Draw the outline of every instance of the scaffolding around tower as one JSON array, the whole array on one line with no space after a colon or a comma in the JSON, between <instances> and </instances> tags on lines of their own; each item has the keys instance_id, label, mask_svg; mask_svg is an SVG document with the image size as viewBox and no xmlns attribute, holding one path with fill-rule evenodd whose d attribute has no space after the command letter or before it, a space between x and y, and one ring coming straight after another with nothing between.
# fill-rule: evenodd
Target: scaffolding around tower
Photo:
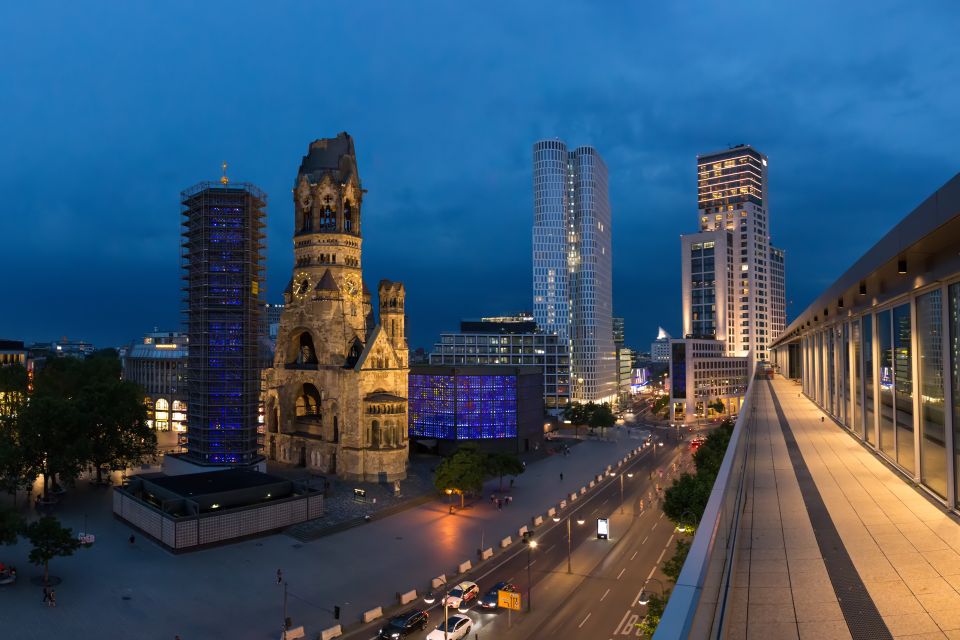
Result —
<instances>
[{"instance_id":1,"label":"scaffolding around tower","mask_svg":"<svg viewBox=\"0 0 960 640\"><path fill-rule=\"evenodd\" d=\"M186 450L181 457L185 462L217 468L256 465L261 462L262 436L259 425L260 377L258 342L262 310L259 303L263 282L264 223L266 194L251 183L202 182L181 192L182 238L181 264L183 271L184 312L190 347L187 370L188 405Z\"/></svg>"}]
</instances>

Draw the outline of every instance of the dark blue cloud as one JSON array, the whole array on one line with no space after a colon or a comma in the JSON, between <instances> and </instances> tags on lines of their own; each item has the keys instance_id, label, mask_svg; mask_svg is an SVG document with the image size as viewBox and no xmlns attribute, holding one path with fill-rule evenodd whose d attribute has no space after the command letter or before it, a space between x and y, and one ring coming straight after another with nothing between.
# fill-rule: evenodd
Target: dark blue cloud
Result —
<instances>
[{"instance_id":1,"label":"dark blue cloud","mask_svg":"<svg viewBox=\"0 0 960 640\"><path fill-rule=\"evenodd\" d=\"M201 180L216 179L222 159L235 179L255 182L269 193L268 298L278 299L292 267L290 188L301 156L310 140L348 130L355 136L365 187L365 275L370 284L387 277L408 283L411 343L425 347L460 318L530 307L531 144L543 136L596 146L608 161L614 217L615 309L627 318L628 341L642 347L661 325L679 334L679 234L696 229L695 155L733 143L750 142L769 154L773 242L787 250L788 297L796 314L891 226L957 170L951 135L960 129L958 48L953 27L960 14L954 3L741 3L529 2L492 5L385 1L365 3L131 3L15 5L0 10L0 191L4 196L0 259L6 286L0 315L0 335L41 341L65 334L107 344L124 342L155 326L179 325L179 190Z\"/></svg>"}]
</instances>

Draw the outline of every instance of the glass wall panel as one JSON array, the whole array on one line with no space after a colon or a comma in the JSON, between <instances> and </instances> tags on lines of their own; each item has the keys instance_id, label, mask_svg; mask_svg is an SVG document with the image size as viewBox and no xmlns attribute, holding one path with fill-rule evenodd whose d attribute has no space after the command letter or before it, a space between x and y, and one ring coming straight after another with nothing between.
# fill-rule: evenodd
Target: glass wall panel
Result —
<instances>
[{"instance_id":1,"label":"glass wall panel","mask_svg":"<svg viewBox=\"0 0 960 640\"><path fill-rule=\"evenodd\" d=\"M880 449L892 458L896 459L894 426L893 369L893 359L891 325L891 313L888 309L877 314L877 335L879 355L878 369L879 407Z\"/></svg>"},{"instance_id":2,"label":"glass wall panel","mask_svg":"<svg viewBox=\"0 0 960 640\"><path fill-rule=\"evenodd\" d=\"M834 330L831 328L825 332L826 343L827 383L825 399L825 403L828 413L835 416L837 415L835 397L836 391L835 368Z\"/></svg>"},{"instance_id":3,"label":"glass wall panel","mask_svg":"<svg viewBox=\"0 0 960 640\"><path fill-rule=\"evenodd\" d=\"M850 333L852 348L852 371L851 388L853 391L853 404L852 427L860 437L863 437L862 417L862 395L860 390L861 372L860 325L859 320L855 320L850 323Z\"/></svg>"},{"instance_id":4,"label":"glass wall panel","mask_svg":"<svg viewBox=\"0 0 960 640\"><path fill-rule=\"evenodd\" d=\"M960 489L960 283L949 286L949 349L952 397L952 418L954 441L954 458L955 488ZM955 494L960 498L960 490Z\"/></svg>"},{"instance_id":5,"label":"glass wall panel","mask_svg":"<svg viewBox=\"0 0 960 640\"><path fill-rule=\"evenodd\" d=\"M873 350L873 316L868 314L863 317L861 326L862 334L863 377L864 399L864 431L866 442L876 445L875 439L874 384L875 376Z\"/></svg>"},{"instance_id":6,"label":"glass wall panel","mask_svg":"<svg viewBox=\"0 0 960 640\"><path fill-rule=\"evenodd\" d=\"M840 351L840 359L841 365L840 369L842 378L841 389L841 416L842 422L847 428L851 428L850 413L850 368L849 345L850 341L849 330L849 323L844 322L842 326L842 337Z\"/></svg>"},{"instance_id":7,"label":"glass wall panel","mask_svg":"<svg viewBox=\"0 0 960 640\"><path fill-rule=\"evenodd\" d=\"M893 313L894 366L897 461L903 468L911 472L915 471L914 446L913 385L912 360L912 328L910 303L894 308Z\"/></svg>"},{"instance_id":8,"label":"glass wall panel","mask_svg":"<svg viewBox=\"0 0 960 640\"><path fill-rule=\"evenodd\" d=\"M946 497L946 464L943 361L941 321L942 303L942 292L938 289L916 298L920 386L921 434L920 443L921 479L924 484L942 497Z\"/></svg>"}]
</instances>

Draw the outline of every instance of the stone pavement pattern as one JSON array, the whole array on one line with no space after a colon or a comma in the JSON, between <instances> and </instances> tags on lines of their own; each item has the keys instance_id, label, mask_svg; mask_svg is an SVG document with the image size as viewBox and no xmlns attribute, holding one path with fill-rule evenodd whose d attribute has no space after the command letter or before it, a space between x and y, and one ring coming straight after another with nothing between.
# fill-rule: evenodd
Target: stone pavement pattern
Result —
<instances>
[{"instance_id":1,"label":"stone pavement pattern","mask_svg":"<svg viewBox=\"0 0 960 640\"><path fill-rule=\"evenodd\" d=\"M955 517L928 500L831 420L819 421L823 414L809 399L797 397L798 387L780 378L771 383L805 462L855 568L893 638L927 639L960 638L960 525ZM752 460L748 460L748 495L740 531L740 543L733 574L734 589L728 611L727 638L851 638L817 543L769 392L758 387L753 422Z\"/></svg>"},{"instance_id":2,"label":"stone pavement pattern","mask_svg":"<svg viewBox=\"0 0 960 640\"><path fill-rule=\"evenodd\" d=\"M421 591L432 576L450 572L465 559L475 560L478 546L491 547L561 499L564 493L578 489L606 466L640 444L619 428L609 442L586 441L573 448L571 456L553 456L529 466L512 491L513 504L499 511L487 501L451 516L444 501L435 501L368 524L303 544L282 533L183 555L173 555L139 535L133 547L127 541L132 529L111 516L109 489L99 489L82 480L55 511L65 525L82 530L85 521L98 542L70 558L53 559L50 572L64 579L57 589L58 607L52 610L41 605L41 592L28 579L40 571L27 562L28 544L23 541L13 547L0 547L0 560L17 565L21 577L16 585L0 587L0 619L16 640L116 637L169 640L177 633L184 640L223 638L276 638L282 621L282 588L276 584L276 570L280 568L289 584L287 615L313 635L333 623L332 607L339 604L345 621L353 622L365 608L394 604L396 592L416 588ZM497 489L496 479L485 486L485 495Z\"/></svg>"}]
</instances>

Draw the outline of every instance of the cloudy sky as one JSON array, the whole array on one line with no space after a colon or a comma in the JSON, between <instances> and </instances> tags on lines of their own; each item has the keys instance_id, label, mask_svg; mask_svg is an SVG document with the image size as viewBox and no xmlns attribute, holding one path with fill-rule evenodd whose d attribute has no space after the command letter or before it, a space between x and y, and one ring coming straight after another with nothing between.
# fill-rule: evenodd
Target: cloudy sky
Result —
<instances>
[{"instance_id":1,"label":"cloudy sky","mask_svg":"<svg viewBox=\"0 0 960 640\"><path fill-rule=\"evenodd\" d=\"M255 182L268 193L267 299L278 302L292 270L292 181L309 141L345 130L354 135L365 188L364 271L368 284L387 278L406 282L411 345L429 347L441 330L456 328L459 319L531 307L532 142L548 136L597 147L609 165L614 237L614 308L626 318L627 343L645 348L660 325L679 334L679 234L696 230L695 155L738 143L750 143L770 156L770 213L773 243L786 249L788 315L796 315L897 221L959 170L960 76L957 2L674 2L602 1L382 2L82 2L7 3L0 11L0 259L5 289L0 301L0 337L38 341L66 336L106 346L128 342L154 327L179 327L179 190L216 177L227 159L232 179Z\"/></svg>"}]
</instances>

